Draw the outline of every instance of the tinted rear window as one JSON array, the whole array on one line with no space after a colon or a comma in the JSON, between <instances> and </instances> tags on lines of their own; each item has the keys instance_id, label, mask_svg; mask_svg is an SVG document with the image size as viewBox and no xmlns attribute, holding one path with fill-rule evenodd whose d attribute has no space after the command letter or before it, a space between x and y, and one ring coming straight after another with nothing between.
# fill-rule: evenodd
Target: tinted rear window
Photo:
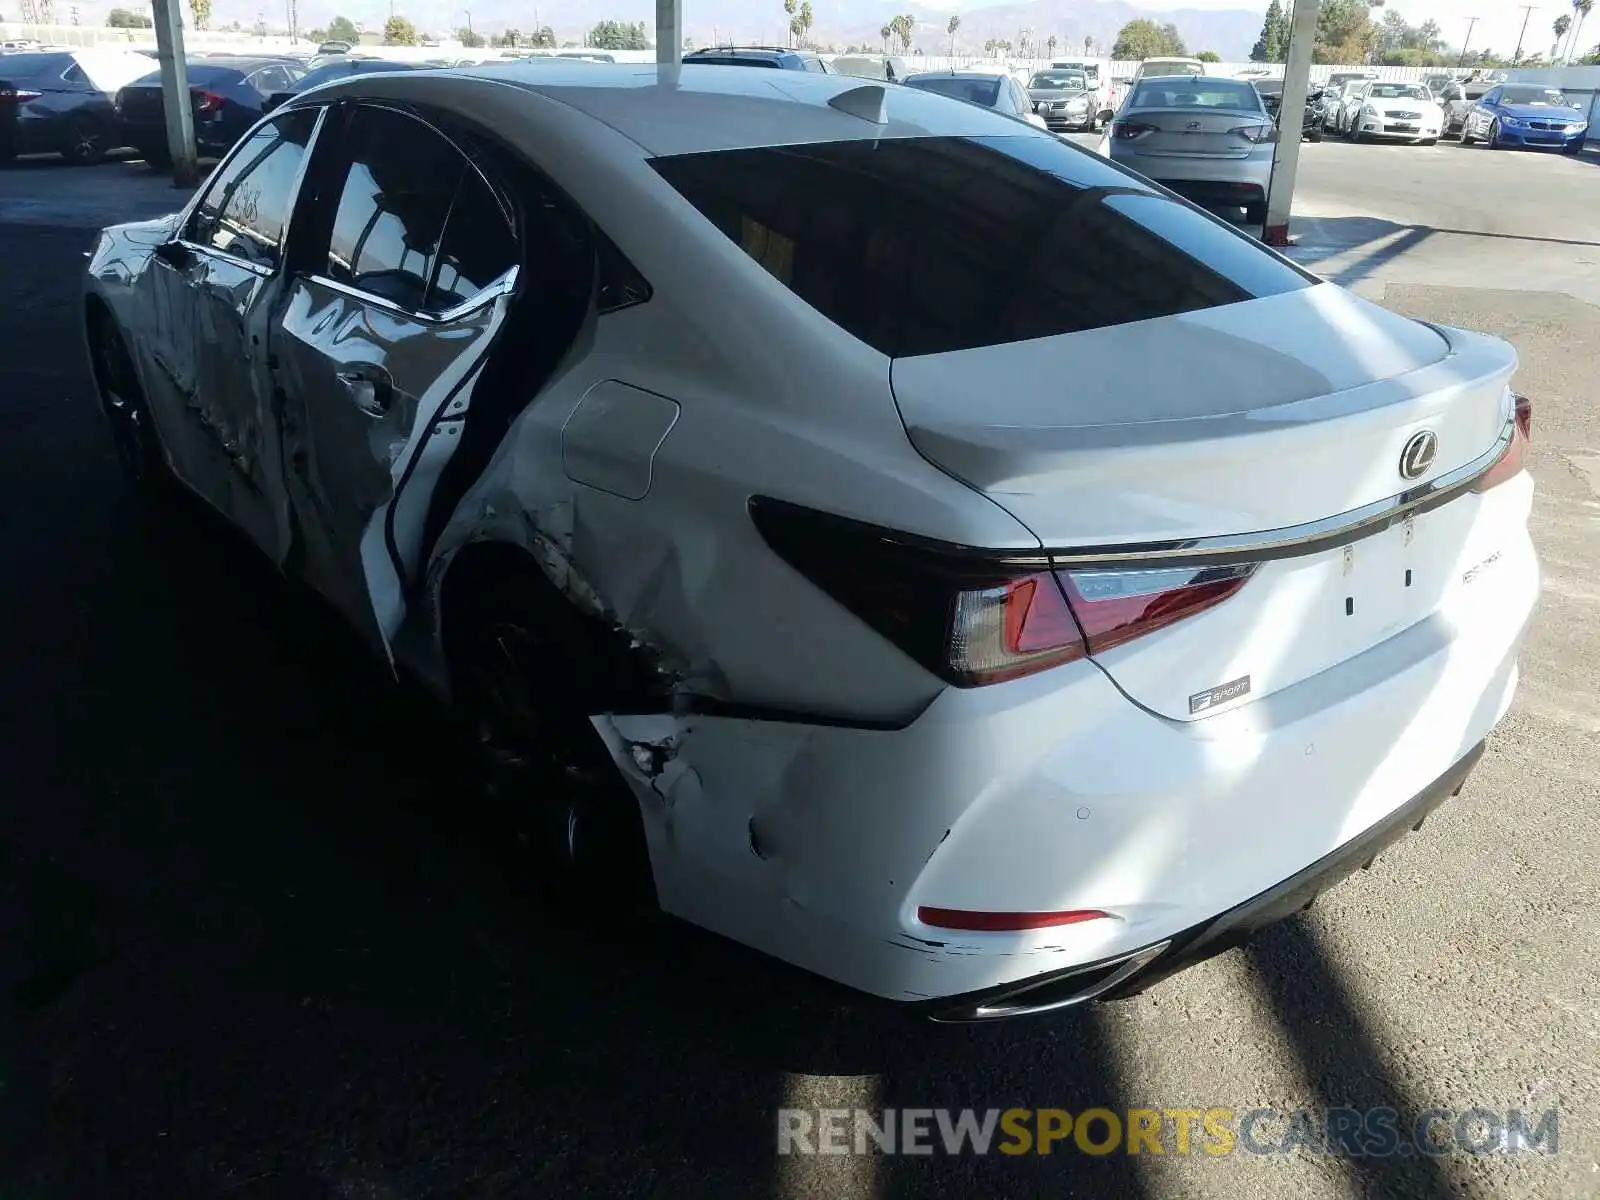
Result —
<instances>
[{"instance_id":1,"label":"tinted rear window","mask_svg":"<svg viewBox=\"0 0 1600 1200\"><path fill-rule=\"evenodd\" d=\"M11 78L21 78L32 79L44 74L58 74L74 63L71 55L63 53L19 53L0 56L0 76Z\"/></svg>"},{"instance_id":2,"label":"tinted rear window","mask_svg":"<svg viewBox=\"0 0 1600 1200\"><path fill-rule=\"evenodd\" d=\"M775 58L762 56L709 55L686 60L698 65L734 65L769 68L780 68L781 64Z\"/></svg>"},{"instance_id":3,"label":"tinted rear window","mask_svg":"<svg viewBox=\"0 0 1600 1200\"><path fill-rule=\"evenodd\" d=\"M187 81L190 87L199 87L236 84L243 78L244 72L234 67L213 66L200 63L189 62L187 66ZM146 75L135 81L135 86L161 86L161 73L157 70Z\"/></svg>"},{"instance_id":4,"label":"tinted rear window","mask_svg":"<svg viewBox=\"0 0 1600 1200\"><path fill-rule=\"evenodd\" d=\"M904 82L910 86L988 107L994 107L999 93L1000 79L977 77L912 76Z\"/></svg>"},{"instance_id":5,"label":"tinted rear window","mask_svg":"<svg viewBox=\"0 0 1600 1200\"><path fill-rule=\"evenodd\" d=\"M848 332L891 357L914 356L1043 337L1215 307L1310 286L1316 280L1226 226L1097 157L1051 137L888 139L714 152L654 159L655 169L728 237L798 296Z\"/></svg>"}]
</instances>

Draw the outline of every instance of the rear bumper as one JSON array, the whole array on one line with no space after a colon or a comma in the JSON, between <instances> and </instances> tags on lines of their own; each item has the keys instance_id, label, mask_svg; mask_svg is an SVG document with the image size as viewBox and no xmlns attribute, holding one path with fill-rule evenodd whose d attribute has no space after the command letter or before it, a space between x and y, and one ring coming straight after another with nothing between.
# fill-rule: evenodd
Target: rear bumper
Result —
<instances>
[{"instance_id":1,"label":"rear bumper","mask_svg":"<svg viewBox=\"0 0 1600 1200\"><path fill-rule=\"evenodd\" d=\"M1243 207L1264 202L1266 197L1265 185L1252 182L1231 182L1158 179L1156 181L1194 203L1206 208L1225 207Z\"/></svg>"},{"instance_id":2,"label":"rear bumper","mask_svg":"<svg viewBox=\"0 0 1600 1200\"><path fill-rule=\"evenodd\" d=\"M1205 206L1240 206L1264 201L1272 170L1272 146L1267 145L1242 158L1211 158L1196 156L1140 154L1123 151L1113 140L1110 144L1110 157L1119 164L1134 170L1198 204Z\"/></svg>"},{"instance_id":3,"label":"rear bumper","mask_svg":"<svg viewBox=\"0 0 1600 1200\"><path fill-rule=\"evenodd\" d=\"M1454 765L1391 814L1308 867L1212 919L1203 921L1168 938L1106 961L1046 974L1026 982L911 1006L940 1022L973 1022L1050 1012L1091 1000L1112 1000L1130 997L1179 972L1249 941L1256 934L1301 910L1407 834L1420 829L1429 814L1460 791L1485 750L1481 741Z\"/></svg>"},{"instance_id":4,"label":"rear bumper","mask_svg":"<svg viewBox=\"0 0 1600 1200\"><path fill-rule=\"evenodd\" d=\"M1167 719L1130 702L1095 663L1079 662L994 687L947 690L904 729L872 729L726 717L597 717L596 726L639 801L660 901L666 911L862 991L901 1002L992 995L1158 951L1134 966L1142 986L1277 910L1262 897L1295 894L1307 878L1331 884L1338 865L1415 820L1408 807L1470 756L1509 708L1517 680L1516 657L1538 593L1538 568L1526 527L1533 485L1525 476L1495 489L1494 556L1479 567L1431 615L1345 661L1245 705L1194 721ZM990 913L1101 910L1111 918L1020 932L966 932L924 923L924 907ZM671 744L672 760L658 776L640 773L630 743Z\"/></svg>"}]
</instances>

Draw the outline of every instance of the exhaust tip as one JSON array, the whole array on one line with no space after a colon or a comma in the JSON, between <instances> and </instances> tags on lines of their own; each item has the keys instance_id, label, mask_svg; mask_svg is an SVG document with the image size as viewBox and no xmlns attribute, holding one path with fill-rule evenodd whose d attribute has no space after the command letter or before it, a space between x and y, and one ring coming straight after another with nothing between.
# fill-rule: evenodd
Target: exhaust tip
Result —
<instances>
[{"instance_id":1,"label":"exhaust tip","mask_svg":"<svg viewBox=\"0 0 1600 1200\"><path fill-rule=\"evenodd\" d=\"M1089 1002L1127 981L1168 949L1171 941L1162 942L1108 961L1073 969L977 999L968 998L963 1004L935 1012L930 1018L933 1022L951 1024L988 1022L1053 1012Z\"/></svg>"}]
</instances>

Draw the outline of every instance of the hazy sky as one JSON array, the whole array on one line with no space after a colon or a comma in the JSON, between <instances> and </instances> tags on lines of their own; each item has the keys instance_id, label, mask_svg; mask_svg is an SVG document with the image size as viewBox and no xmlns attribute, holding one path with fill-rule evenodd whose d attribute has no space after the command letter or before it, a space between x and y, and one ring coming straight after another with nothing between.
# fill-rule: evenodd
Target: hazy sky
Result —
<instances>
[{"instance_id":1,"label":"hazy sky","mask_svg":"<svg viewBox=\"0 0 1600 1200\"><path fill-rule=\"evenodd\" d=\"M1516 44L1524 16L1523 10L1510 0L1389 0L1386 7L1399 13L1414 25L1432 18L1440 25L1445 39L1453 46L1459 47L1467 29L1468 18L1476 16L1478 20L1471 34L1471 48L1480 49L1486 47L1508 57ZM1523 47L1525 54L1540 51L1548 54L1555 39L1551 26L1558 15L1571 13L1569 0L1543 0L1531 14ZM1143 6L1156 9L1195 8L1265 8L1265 4L1235 0L1137 0ZM1600 14L1586 20L1582 41L1587 46L1600 40Z\"/></svg>"}]
</instances>

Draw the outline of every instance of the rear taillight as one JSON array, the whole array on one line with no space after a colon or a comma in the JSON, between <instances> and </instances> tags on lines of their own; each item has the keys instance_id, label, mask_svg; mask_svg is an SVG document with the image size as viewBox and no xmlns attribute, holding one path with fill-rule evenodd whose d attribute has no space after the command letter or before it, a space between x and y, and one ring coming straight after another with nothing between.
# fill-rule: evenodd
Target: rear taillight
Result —
<instances>
[{"instance_id":1,"label":"rear taillight","mask_svg":"<svg viewBox=\"0 0 1600 1200\"><path fill-rule=\"evenodd\" d=\"M1512 479L1525 468L1527 451L1531 442L1532 404L1529 398L1517 394L1514 399L1513 435L1501 457L1475 484L1473 490L1481 493Z\"/></svg>"},{"instance_id":2,"label":"rear taillight","mask_svg":"<svg viewBox=\"0 0 1600 1200\"><path fill-rule=\"evenodd\" d=\"M1237 134L1254 144L1261 144L1275 141L1276 128L1270 124L1252 124L1233 128L1230 132Z\"/></svg>"},{"instance_id":3,"label":"rear taillight","mask_svg":"<svg viewBox=\"0 0 1600 1200\"><path fill-rule=\"evenodd\" d=\"M196 111L203 114L217 112L221 110L226 102L225 97L214 92L203 90L194 90L192 93L195 99Z\"/></svg>"},{"instance_id":4,"label":"rear taillight","mask_svg":"<svg viewBox=\"0 0 1600 1200\"><path fill-rule=\"evenodd\" d=\"M17 104L25 103L40 98L41 93L37 91L6 86L0 86L0 104L12 103Z\"/></svg>"},{"instance_id":5,"label":"rear taillight","mask_svg":"<svg viewBox=\"0 0 1600 1200\"><path fill-rule=\"evenodd\" d=\"M821 589L938 676L960 687L980 686L1022 677L1112 648L1219 604L1241 588L1255 568L1055 569L1044 555L954 547L766 498L754 498L749 509L760 534L776 552Z\"/></svg>"},{"instance_id":6,"label":"rear taillight","mask_svg":"<svg viewBox=\"0 0 1600 1200\"><path fill-rule=\"evenodd\" d=\"M1111 128L1111 136L1116 139L1123 140L1131 140L1154 130L1155 127L1148 124L1131 121L1113 121Z\"/></svg>"}]
</instances>

